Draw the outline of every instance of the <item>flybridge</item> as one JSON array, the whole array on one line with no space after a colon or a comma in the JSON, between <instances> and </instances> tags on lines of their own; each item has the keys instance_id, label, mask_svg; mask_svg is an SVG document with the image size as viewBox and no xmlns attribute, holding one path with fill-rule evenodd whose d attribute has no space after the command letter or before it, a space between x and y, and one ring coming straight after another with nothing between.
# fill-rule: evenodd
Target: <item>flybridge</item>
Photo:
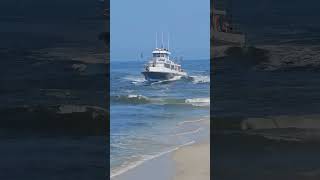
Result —
<instances>
[{"instance_id":1,"label":"flybridge","mask_svg":"<svg viewBox=\"0 0 320 180\"><path fill-rule=\"evenodd\" d=\"M157 48L153 51L152 50L152 54L156 55L155 54L157 55L158 54L166 54L170 55L171 54L168 50L164 48L165 49Z\"/></svg>"}]
</instances>

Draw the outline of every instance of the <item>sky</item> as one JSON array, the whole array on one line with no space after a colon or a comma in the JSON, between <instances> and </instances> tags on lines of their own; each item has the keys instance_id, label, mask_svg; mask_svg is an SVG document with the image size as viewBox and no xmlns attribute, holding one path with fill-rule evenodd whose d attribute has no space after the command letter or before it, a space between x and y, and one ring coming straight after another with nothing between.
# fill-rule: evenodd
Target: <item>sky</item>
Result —
<instances>
[{"instance_id":1,"label":"sky","mask_svg":"<svg viewBox=\"0 0 320 180\"><path fill-rule=\"evenodd\" d=\"M156 32L158 35L158 44L160 44L162 31L164 35L164 44L167 45L167 34L170 34L170 50L173 57L183 57L183 59L209 59L210 39L209 41L210 31L209 25L210 21L210 4L209 0L203 0L199 1L191 0L110 0L110 8L111 10L110 19L111 45L110 50L111 61L128 60L139 60L142 52L144 58L151 57L151 52L155 47Z\"/></svg>"}]
</instances>

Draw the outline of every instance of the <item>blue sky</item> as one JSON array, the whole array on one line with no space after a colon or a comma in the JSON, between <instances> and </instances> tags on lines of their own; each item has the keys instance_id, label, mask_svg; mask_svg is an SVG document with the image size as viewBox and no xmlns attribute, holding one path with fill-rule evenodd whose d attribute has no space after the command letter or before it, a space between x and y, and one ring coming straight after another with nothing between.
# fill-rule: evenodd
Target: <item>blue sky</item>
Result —
<instances>
[{"instance_id":1,"label":"blue sky","mask_svg":"<svg viewBox=\"0 0 320 180\"><path fill-rule=\"evenodd\" d=\"M209 0L203 0L199 1L191 0L111 0L111 20L110 24L111 32L111 61L122 60L139 60L141 52L143 53L145 58L150 56L152 51L155 46L155 40L156 32L158 32L158 42L161 43L161 32L164 32L164 41L166 45L166 38L168 31L170 34L170 49L174 56L180 57L181 56L185 59L204 59L209 58L210 43L209 38L210 9Z\"/></svg>"}]
</instances>

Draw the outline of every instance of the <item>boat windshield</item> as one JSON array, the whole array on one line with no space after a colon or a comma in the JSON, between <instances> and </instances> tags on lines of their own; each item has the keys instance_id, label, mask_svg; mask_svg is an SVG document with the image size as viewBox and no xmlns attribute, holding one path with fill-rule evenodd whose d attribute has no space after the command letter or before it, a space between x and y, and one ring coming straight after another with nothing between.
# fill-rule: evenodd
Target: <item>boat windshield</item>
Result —
<instances>
[{"instance_id":1,"label":"boat windshield","mask_svg":"<svg viewBox=\"0 0 320 180\"><path fill-rule=\"evenodd\" d=\"M168 55L164 53L155 53L154 52L153 57L168 57Z\"/></svg>"}]
</instances>

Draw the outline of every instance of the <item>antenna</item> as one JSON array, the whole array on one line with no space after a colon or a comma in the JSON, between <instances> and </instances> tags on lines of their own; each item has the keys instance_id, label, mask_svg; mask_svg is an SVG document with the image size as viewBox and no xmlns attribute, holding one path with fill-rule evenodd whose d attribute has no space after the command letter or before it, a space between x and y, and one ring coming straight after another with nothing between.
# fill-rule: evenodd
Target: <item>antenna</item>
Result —
<instances>
[{"instance_id":1,"label":"antenna","mask_svg":"<svg viewBox=\"0 0 320 180\"><path fill-rule=\"evenodd\" d=\"M156 49L157 47L157 31L156 33Z\"/></svg>"},{"instance_id":2,"label":"antenna","mask_svg":"<svg viewBox=\"0 0 320 180\"><path fill-rule=\"evenodd\" d=\"M168 43L167 47L169 51L169 47L170 35L168 31L168 40L167 38Z\"/></svg>"},{"instance_id":3,"label":"antenna","mask_svg":"<svg viewBox=\"0 0 320 180\"><path fill-rule=\"evenodd\" d=\"M161 48L163 48L163 31L162 34L162 41Z\"/></svg>"}]
</instances>

